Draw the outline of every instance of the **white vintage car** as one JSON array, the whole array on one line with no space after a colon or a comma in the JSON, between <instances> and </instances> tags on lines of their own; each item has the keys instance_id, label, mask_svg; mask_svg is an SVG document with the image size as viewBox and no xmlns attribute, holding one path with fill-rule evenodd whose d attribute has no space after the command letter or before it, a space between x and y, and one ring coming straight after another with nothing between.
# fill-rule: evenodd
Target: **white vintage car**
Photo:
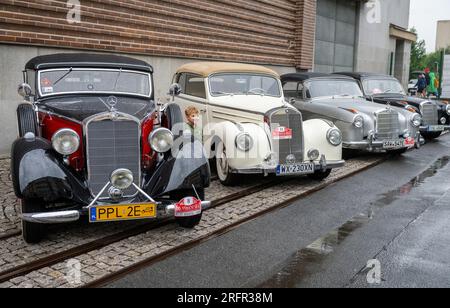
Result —
<instances>
[{"instance_id":1,"label":"white vintage car","mask_svg":"<svg viewBox=\"0 0 450 308\"><path fill-rule=\"evenodd\" d=\"M181 107L186 124L185 129L191 131L197 138L201 138L210 159L215 159L219 179L225 185L232 185L237 182L239 174L275 174L279 176L294 175L308 175L315 180L322 180L329 176L332 169L343 166L342 153L342 133L332 122L318 119L306 121L302 121L302 114L285 101L279 74L265 67L253 65L211 62L190 63L180 67L175 75L171 91L173 101Z\"/></svg>"}]
</instances>

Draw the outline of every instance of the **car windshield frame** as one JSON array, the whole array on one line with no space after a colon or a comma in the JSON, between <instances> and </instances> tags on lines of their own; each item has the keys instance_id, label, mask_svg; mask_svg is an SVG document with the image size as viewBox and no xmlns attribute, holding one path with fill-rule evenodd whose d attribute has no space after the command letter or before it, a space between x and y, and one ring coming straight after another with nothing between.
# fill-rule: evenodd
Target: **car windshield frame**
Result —
<instances>
[{"instance_id":1,"label":"car windshield frame","mask_svg":"<svg viewBox=\"0 0 450 308\"><path fill-rule=\"evenodd\" d=\"M308 90L308 87L311 83L316 82L324 82L322 81L331 82L341 82L354 83L356 87L356 89L358 89L360 93L360 95L354 95L348 94L348 97L359 97L364 98L364 94L357 82L352 80L336 79L331 78L329 79L314 79L308 80L304 82L304 87L303 92L304 92L303 96L307 99L311 100L315 100L326 97L339 97L341 96L346 97L346 93L330 95L322 96L316 96L308 98L306 95L306 91Z\"/></svg>"},{"instance_id":2,"label":"car windshield frame","mask_svg":"<svg viewBox=\"0 0 450 308\"><path fill-rule=\"evenodd\" d=\"M65 68L56 68L41 70L38 71L36 75L36 86L38 89L38 93L41 98L45 98L54 96L69 95L77 94L84 95L102 94L119 95L125 95L141 97L146 98L151 98L153 91L152 74L140 71L119 68L115 69L101 68L73 68L67 67ZM58 72L56 71L66 72L68 77L72 71L91 71L110 72L114 72L118 75L124 73L131 73L136 74L143 75L148 77L149 87L149 91L148 95L144 94L129 92L113 91L115 90L105 91L72 91L52 93L46 94L42 93L41 78L41 74L48 72Z\"/></svg>"},{"instance_id":3,"label":"car windshield frame","mask_svg":"<svg viewBox=\"0 0 450 308\"><path fill-rule=\"evenodd\" d=\"M402 84L397 79L391 78L387 78L380 77L376 78L365 78L362 80L361 81L361 85L365 94L370 96L381 95L397 94L398 95L406 95L406 92ZM397 92L393 92L392 89L389 89L392 91L387 92L377 93L368 93L364 83L372 80L381 81L386 81L395 82L399 85L402 90L402 93Z\"/></svg>"},{"instance_id":4,"label":"car windshield frame","mask_svg":"<svg viewBox=\"0 0 450 308\"><path fill-rule=\"evenodd\" d=\"M233 95L234 96L239 96L237 95L246 96L252 95L254 96L258 96L271 97L280 98L283 96L283 92L281 83L280 79L268 74L256 73L228 72L226 73L215 73L208 76L208 90L209 94L213 97L220 97ZM217 94L213 94L212 88L211 85L211 79L215 77L222 76L228 76L233 75L237 75L250 76L270 78L276 81L278 86L278 95L270 95L267 93L260 93L262 94L254 93L231 93Z\"/></svg>"}]
</instances>

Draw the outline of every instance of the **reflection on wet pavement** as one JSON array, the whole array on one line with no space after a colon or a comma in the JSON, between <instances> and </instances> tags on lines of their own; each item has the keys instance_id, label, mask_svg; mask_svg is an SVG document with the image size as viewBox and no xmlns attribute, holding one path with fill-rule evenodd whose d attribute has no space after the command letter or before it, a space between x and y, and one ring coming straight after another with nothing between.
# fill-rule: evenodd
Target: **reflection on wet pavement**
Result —
<instances>
[{"instance_id":1,"label":"reflection on wet pavement","mask_svg":"<svg viewBox=\"0 0 450 308\"><path fill-rule=\"evenodd\" d=\"M294 287L305 278L315 272L313 265L320 265L325 258L335 251L336 248L340 245L354 232L369 222L374 218L375 211L394 202L403 196L408 195L416 188L420 187L430 178L436 175L439 171L447 166L450 161L450 156L446 156L437 160L425 171L407 183L396 189L382 195L380 199L373 203L367 211L356 216L337 229L320 238L305 248L300 250L287 260L286 265L276 274L258 286L264 288L290 288Z\"/></svg>"}]
</instances>

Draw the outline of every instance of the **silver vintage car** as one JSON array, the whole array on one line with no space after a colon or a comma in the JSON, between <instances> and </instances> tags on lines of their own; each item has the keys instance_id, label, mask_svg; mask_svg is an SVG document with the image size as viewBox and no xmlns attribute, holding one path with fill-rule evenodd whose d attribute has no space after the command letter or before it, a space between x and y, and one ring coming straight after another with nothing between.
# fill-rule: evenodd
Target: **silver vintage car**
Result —
<instances>
[{"instance_id":1,"label":"silver vintage car","mask_svg":"<svg viewBox=\"0 0 450 308\"><path fill-rule=\"evenodd\" d=\"M401 154L414 147L419 148L421 143L419 127L423 118L413 109L406 109L389 106L384 106L365 100L358 84L354 79L344 76L315 73L296 73L282 76L282 80L285 97L298 109L302 112L305 119L323 118L332 122L340 129L343 135L343 149L360 150L372 152L387 152Z\"/></svg>"}]
</instances>

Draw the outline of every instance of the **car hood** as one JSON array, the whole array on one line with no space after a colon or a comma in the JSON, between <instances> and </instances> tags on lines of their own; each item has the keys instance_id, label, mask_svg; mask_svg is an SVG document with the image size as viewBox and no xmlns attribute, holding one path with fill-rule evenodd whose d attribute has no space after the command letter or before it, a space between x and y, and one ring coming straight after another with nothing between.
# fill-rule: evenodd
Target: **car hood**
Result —
<instances>
[{"instance_id":1,"label":"car hood","mask_svg":"<svg viewBox=\"0 0 450 308\"><path fill-rule=\"evenodd\" d=\"M323 107L325 112L328 110L335 114L337 120L345 121L347 120L352 121L354 116L349 110L356 110L360 114L365 115L371 118L374 118L374 114L383 110L387 107L376 103L371 102L361 98L328 98L324 99L315 100L310 104L318 106ZM402 114L404 111L398 108L393 108L397 111ZM342 115L346 115L348 114L351 116L342 118Z\"/></svg>"},{"instance_id":2,"label":"car hood","mask_svg":"<svg viewBox=\"0 0 450 308\"><path fill-rule=\"evenodd\" d=\"M430 100L428 100L421 98L409 96L398 94L384 94L382 95L376 95L373 97L375 102L392 103L396 103L400 105L410 105L414 107L419 108L421 103L422 103Z\"/></svg>"},{"instance_id":3,"label":"car hood","mask_svg":"<svg viewBox=\"0 0 450 308\"><path fill-rule=\"evenodd\" d=\"M75 96L70 97L61 97L48 99L39 103L40 110L49 111L78 121L82 121L97 114L111 111L111 107L108 103L108 99L110 96ZM156 108L154 102L146 99L122 96L117 96L117 103L114 108L119 112L133 116L140 120L144 119L148 114L154 112Z\"/></svg>"},{"instance_id":4,"label":"car hood","mask_svg":"<svg viewBox=\"0 0 450 308\"><path fill-rule=\"evenodd\" d=\"M271 110L275 108L280 108L286 106L292 106L285 102L284 97L274 97L254 95L235 95L233 96L227 96L213 97L210 101L210 105L215 105L219 107L234 109L239 109L245 112L253 113L257 113L264 114Z\"/></svg>"},{"instance_id":5,"label":"car hood","mask_svg":"<svg viewBox=\"0 0 450 308\"><path fill-rule=\"evenodd\" d=\"M302 104L296 104L296 106L301 106L300 111L302 111L302 107L307 111L317 115L322 115L328 119L336 123L352 123L356 114L363 116L365 124L365 134L367 135L368 132L375 129L376 117L376 113L384 110L388 107L375 103L373 103L362 98L326 98L322 99L317 99L310 103ZM415 129L411 126L410 121L413 117L413 113L403 108L391 107L390 108L398 112L399 116L400 126L402 130L408 129L412 130Z\"/></svg>"}]
</instances>

